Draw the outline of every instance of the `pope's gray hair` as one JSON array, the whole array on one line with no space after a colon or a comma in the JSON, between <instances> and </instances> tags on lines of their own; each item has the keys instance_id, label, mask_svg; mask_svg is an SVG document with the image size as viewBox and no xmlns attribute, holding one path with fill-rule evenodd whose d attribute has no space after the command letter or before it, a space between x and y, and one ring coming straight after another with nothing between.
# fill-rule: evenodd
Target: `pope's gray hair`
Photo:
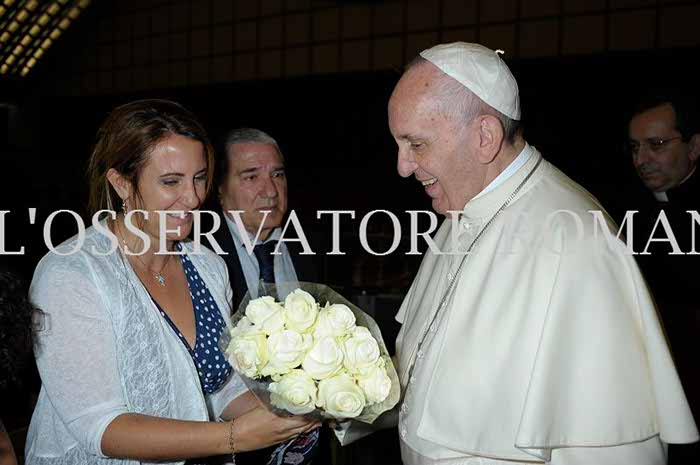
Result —
<instances>
[{"instance_id":1,"label":"pope's gray hair","mask_svg":"<svg viewBox=\"0 0 700 465\"><path fill-rule=\"evenodd\" d=\"M475 117L482 115L489 115L497 117L503 127L505 140L512 145L521 129L519 121L512 119L490 106L465 86L453 78L442 72L441 78L433 82L436 96L436 103L441 114L447 117L460 117L466 127ZM419 55L406 66L404 74L416 67L430 62Z\"/></svg>"}]
</instances>

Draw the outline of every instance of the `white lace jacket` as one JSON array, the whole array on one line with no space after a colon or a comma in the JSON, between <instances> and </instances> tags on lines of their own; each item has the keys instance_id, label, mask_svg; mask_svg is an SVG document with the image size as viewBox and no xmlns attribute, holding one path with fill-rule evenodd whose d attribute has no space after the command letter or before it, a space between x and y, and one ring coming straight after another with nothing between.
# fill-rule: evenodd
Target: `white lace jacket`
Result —
<instances>
[{"instance_id":1,"label":"white lace jacket","mask_svg":"<svg viewBox=\"0 0 700 465\"><path fill-rule=\"evenodd\" d=\"M202 393L197 372L189 353L167 323L159 314L148 293L121 252L106 254L113 243L96 228L88 228L82 246L77 235L60 245L56 250L63 255L79 246L79 251L65 257L50 251L40 262L35 272L30 291L32 302L46 313L45 329L39 332L36 345L36 356L42 387L29 429L26 450L26 463L30 465L137 464L137 461L105 458L101 450L101 439L106 428L115 417L125 412L133 412L160 417L204 421L217 418L230 401L246 391L246 387L235 373L220 391L206 398ZM203 246L201 255L193 254L193 245L185 242L183 249L188 254L212 294L228 326L232 292L224 260Z\"/></svg>"}]
</instances>

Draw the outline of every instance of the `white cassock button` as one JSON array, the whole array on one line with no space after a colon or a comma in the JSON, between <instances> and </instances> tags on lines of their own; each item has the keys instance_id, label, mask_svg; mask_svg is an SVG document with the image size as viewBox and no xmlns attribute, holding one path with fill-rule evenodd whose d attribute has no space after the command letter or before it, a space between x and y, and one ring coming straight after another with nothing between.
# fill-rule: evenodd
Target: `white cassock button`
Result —
<instances>
[{"instance_id":1,"label":"white cassock button","mask_svg":"<svg viewBox=\"0 0 700 465\"><path fill-rule=\"evenodd\" d=\"M470 228L470 224L466 221L462 223L462 227L464 230L468 230Z\"/></svg>"},{"instance_id":2,"label":"white cassock button","mask_svg":"<svg viewBox=\"0 0 700 465\"><path fill-rule=\"evenodd\" d=\"M415 381L415 377L413 376L412 375L409 381L410 383L414 383Z\"/></svg>"},{"instance_id":3,"label":"white cassock button","mask_svg":"<svg viewBox=\"0 0 700 465\"><path fill-rule=\"evenodd\" d=\"M402 426L400 431L401 437L405 439L406 435L407 437L407 432L406 428Z\"/></svg>"},{"instance_id":4,"label":"white cassock button","mask_svg":"<svg viewBox=\"0 0 700 465\"><path fill-rule=\"evenodd\" d=\"M450 273L448 273L446 277L447 281L450 282L452 281L453 277L454 276Z\"/></svg>"},{"instance_id":5,"label":"white cassock button","mask_svg":"<svg viewBox=\"0 0 700 465\"><path fill-rule=\"evenodd\" d=\"M417 356L419 359L423 357L424 354L422 350L420 350L417 352Z\"/></svg>"},{"instance_id":6,"label":"white cassock button","mask_svg":"<svg viewBox=\"0 0 700 465\"><path fill-rule=\"evenodd\" d=\"M433 324L431 324L430 328L430 332L433 333L436 331L436 326L434 322Z\"/></svg>"},{"instance_id":7,"label":"white cassock button","mask_svg":"<svg viewBox=\"0 0 700 465\"><path fill-rule=\"evenodd\" d=\"M401 407L401 412L405 414L408 412L408 407L406 403L404 402Z\"/></svg>"}]
</instances>

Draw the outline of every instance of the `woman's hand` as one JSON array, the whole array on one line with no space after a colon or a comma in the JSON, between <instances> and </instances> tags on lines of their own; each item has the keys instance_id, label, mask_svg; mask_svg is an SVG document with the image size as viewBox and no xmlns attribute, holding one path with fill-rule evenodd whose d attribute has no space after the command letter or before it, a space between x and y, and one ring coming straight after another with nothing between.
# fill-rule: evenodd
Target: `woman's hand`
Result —
<instances>
[{"instance_id":1,"label":"woman's hand","mask_svg":"<svg viewBox=\"0 0 700 465\"><path fill-rule=\"evenodd\" d=\"M241 452L259 449L276 444L310 431L321 426L319 421L298 416L286 417L279 417L268 410L264 407L260 406L237 418L234 424L234 443L236 450Z\"/></svg>"},{"instance_id":2,"label":"woman's hand","mask_svg":"<svg viewBox=\"0 0 700 465\"><path fill-rule=\"evenodd\" d=\"M251 392L253 391L246 391L245 393L239 396L229 403L220 416L223 420L229 420L240 417L257 407L265 405Z\"/></svg>"}]
</instances>

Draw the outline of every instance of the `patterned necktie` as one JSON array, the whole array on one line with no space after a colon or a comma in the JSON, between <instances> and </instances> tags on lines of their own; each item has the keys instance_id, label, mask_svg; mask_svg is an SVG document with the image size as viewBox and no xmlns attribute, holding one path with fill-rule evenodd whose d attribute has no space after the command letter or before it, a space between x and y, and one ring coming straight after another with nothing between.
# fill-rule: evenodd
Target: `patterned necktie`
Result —
<instances>
[{"instance_id":1,"label":"patterned necktie","mask_svg":"<svg viewBox=\"0 0 700 465\"><path fill-rule=\"evenodd\" d=\"M275 283L274 272L274 257L273 253L277 243L274 239L263 244L259 244L254 247L254 253L258 261L260 272L260 278L266 283Z\"/></svg>"}]
</instances>

